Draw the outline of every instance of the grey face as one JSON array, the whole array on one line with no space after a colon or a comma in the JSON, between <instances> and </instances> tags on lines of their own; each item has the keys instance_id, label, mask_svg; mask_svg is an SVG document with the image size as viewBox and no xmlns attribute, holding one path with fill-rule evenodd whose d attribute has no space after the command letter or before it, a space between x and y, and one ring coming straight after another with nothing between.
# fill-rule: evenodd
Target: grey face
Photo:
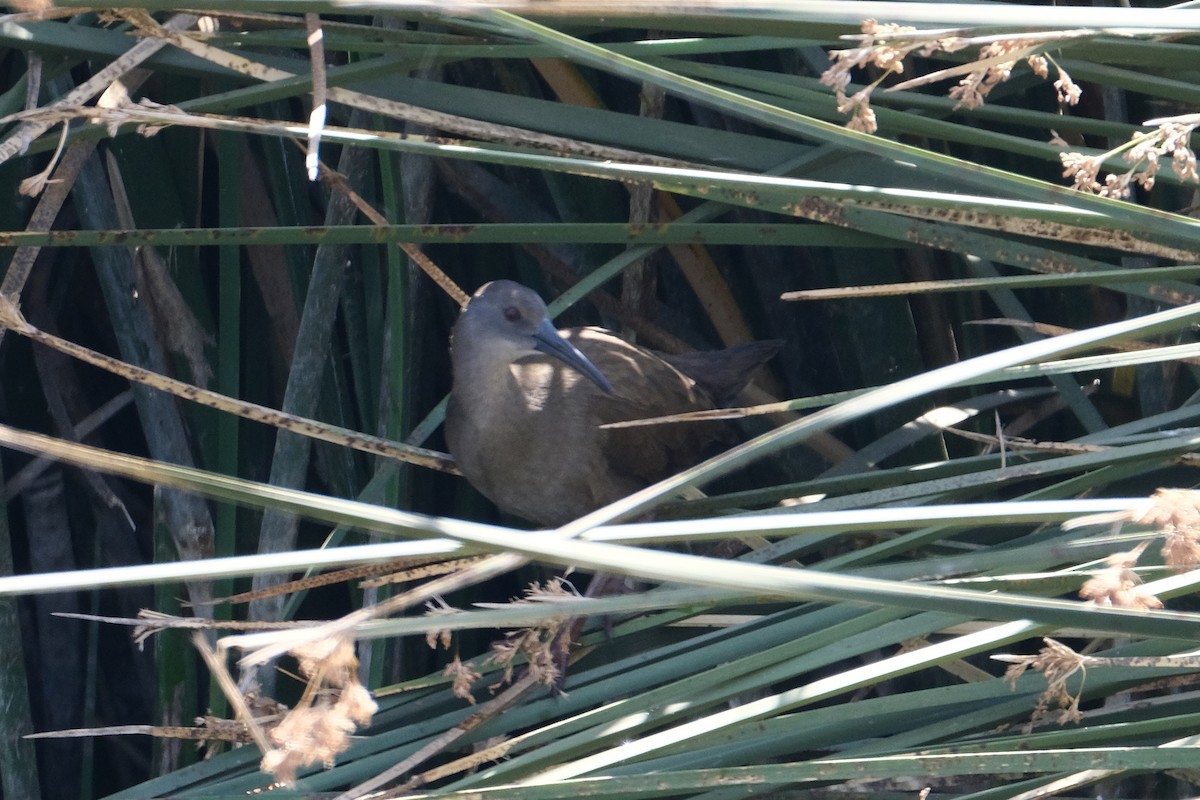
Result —
<instances>
[{"instance_id":1,"label":"grey face","mask_svg":"<svg viewBox=\"0 0 1200 800\"><path fill-rule=\"evenodd\" d=\"M535 350L557 358L585 376L606 392L613 392L611 384L583 353L559 335L549 318L546 305L536 293L527 287L511 281L500 280L486 284L475 293L464 312L460 324L467 323L472 335L503 338L519 350Z\"/></svg>"}]
</instances>

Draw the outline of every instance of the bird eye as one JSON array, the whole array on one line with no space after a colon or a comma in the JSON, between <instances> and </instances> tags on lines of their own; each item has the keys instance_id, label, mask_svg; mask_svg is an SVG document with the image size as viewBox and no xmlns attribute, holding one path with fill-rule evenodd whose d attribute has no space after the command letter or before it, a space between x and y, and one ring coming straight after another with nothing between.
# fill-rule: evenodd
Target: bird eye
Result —
<instances>
[{"instance_id":1,"label":"bird eye","mask_svg":"<svg viewBox=\"0 0 1200 800\"><path fill-rule=\"evenodd\" d=\"M521 317L520 311L514 306L505 307L503 314L506 320L512 322L518 321Z\"/></svg>"}]
</instances>

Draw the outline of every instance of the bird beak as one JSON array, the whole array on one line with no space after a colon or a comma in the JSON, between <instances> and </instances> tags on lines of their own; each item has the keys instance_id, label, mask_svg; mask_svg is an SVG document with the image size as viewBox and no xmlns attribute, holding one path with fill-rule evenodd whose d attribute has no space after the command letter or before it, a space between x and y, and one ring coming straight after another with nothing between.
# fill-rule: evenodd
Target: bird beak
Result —
<instances>
[{"instance_id":1,"label":"bird beak","mask_svg":"<svg viewBox=\"0 0 1200 800\"><path fill-rule=\"evenodd\" d=\"M607 379L581 351L561 336L549 320L545 320L533 336L536 350L559 359L577 371L586 376L607 393L612 394L613 388Z\"/></svg>"}]
</instances>

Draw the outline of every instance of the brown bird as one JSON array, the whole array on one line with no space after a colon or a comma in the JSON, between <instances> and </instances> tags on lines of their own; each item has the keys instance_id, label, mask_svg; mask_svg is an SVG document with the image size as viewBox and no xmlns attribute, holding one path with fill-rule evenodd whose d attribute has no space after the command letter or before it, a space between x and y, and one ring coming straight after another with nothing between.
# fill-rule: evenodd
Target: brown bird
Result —
<instances>
[{"instance_id":1,"label":"brown bird","mask_svg":"<svg viewBox=\"0 0 1200 800\"><path fill-rule=\"evenodd\" d=\"M448 448L468 481L502 510L540 525L559 526L697 463L712 446L724 440L729 430L723 423L684 423L608 430L600 424L713 408L732 401L758 367L778 351L781 341L756 342L718 351L671 356L640 348L599 327L556 330L549 319L546 305L532 289L504 279L481 286L463 310L452 332L453 385L445 420Z\"/></svg>"}]
</instances>

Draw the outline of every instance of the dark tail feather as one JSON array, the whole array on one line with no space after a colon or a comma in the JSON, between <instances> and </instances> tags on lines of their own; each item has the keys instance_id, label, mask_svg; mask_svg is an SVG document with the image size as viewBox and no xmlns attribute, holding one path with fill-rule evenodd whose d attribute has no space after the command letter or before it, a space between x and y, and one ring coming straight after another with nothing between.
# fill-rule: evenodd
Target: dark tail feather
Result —
<instances>
[{"instance_id":1,"label":"dark tail feather","mask_svg":"<svg viewBox=\"0 0 1200 800\"><path fill-rule=\"evenodd\" d=\"M737 345L723 350L672 354L658 353L662 358L690 377L711 396L717 406L729 405L748 383L755 372L767 361L776 355L784 343L783 340L764 340Z\"/></svg>"}]
</instances>

